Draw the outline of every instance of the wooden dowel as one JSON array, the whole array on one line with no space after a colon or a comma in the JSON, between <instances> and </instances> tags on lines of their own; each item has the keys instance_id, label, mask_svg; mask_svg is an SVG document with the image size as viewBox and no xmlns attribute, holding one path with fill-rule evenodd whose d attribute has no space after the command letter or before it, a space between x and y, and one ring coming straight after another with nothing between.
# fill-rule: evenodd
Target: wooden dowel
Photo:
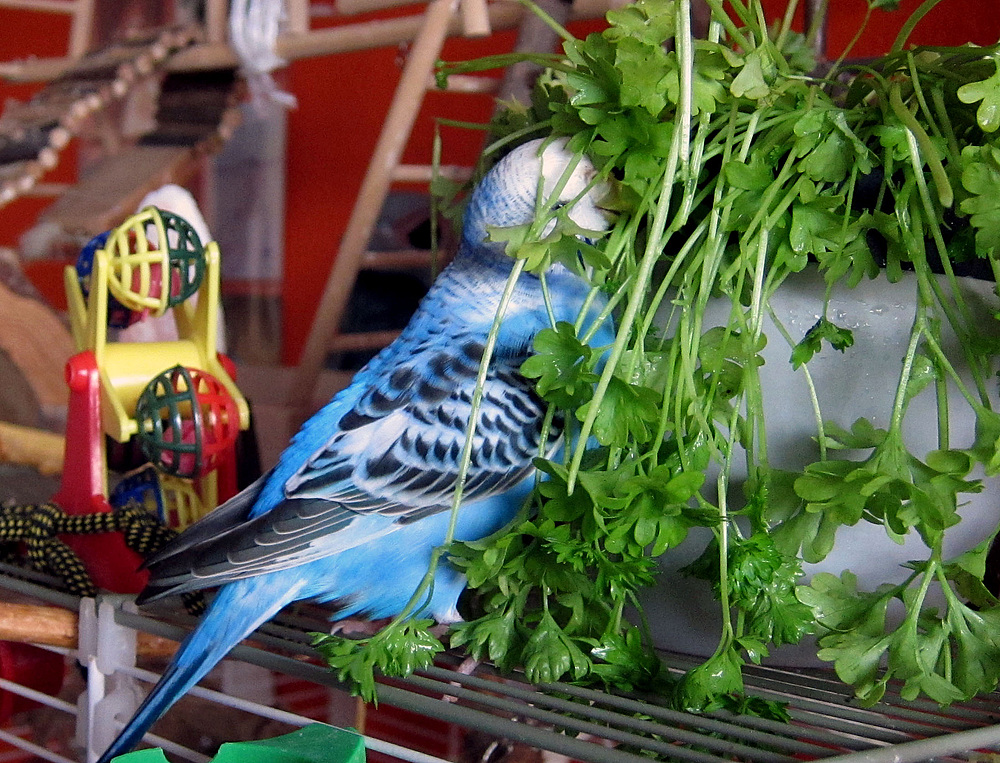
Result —
<instances>
[{"instance_id":1,"label":"wooden dowel","mask_svg":"<svg viewBox=\"0 0 1000 763\"><path fill-rule=\"evenodd\" d=\"M60 435L42 430L0 422L0 461L31 466L44 475L57 475L63 470L64 438Z\"/></svg>"},{"instance_id":2,"label":"wooden dowel","mask_svg":"<svg viewBox=\"0 0 1000 763\"><path fill-rule=\"evenodd\" d=\"M75 0L68 49L68 53L71 58L79 58L86 54L90 47L94 17L94 8L95 0Z\"/></svg>"},{"instance_id":3,"label":"wooden dowel","mask_svg":"<svg viewBox=\"0 0 1000 763\"><path fill-rule=\"evenodd\" d=\"M414 15L401 18L368 22L280 36L276 44L276 54L288 61L393 46L414 39L422 24L423 15ZM165 66L168 71L194 71L236 67L239 63L234 51L225 43L204 43L185 48L174 55ZM72 67L74 62L71 58L30 59L0 62L0 77L11 82L24 83L53 80ZM515 3L492 3L487 7L490 27L494 31L512 29L518 25L523 10ZM593 19L602 15L618 0L576 0L571 20ZM453 19L448 28L449 35L462 34L461 19Z\"/></svg>"},{"instance_id":4,"label":"wooden dowel","mask_svg":"<svg viewBox=\"0 0 1000 763\"><path fill-rule=\"evenodd\" d=\"M72 66L73 62L72 58L32 58L28 59L0 62L0 77L8 81L16 83L28 83L50 81L55 79Z\"/></svg>"},{"instance_id":5,"label":"wooden dowel","mask_svg":"<svg viewBox=\"0 0 1000 763\"><path fill-rule=\"evenodd\" d=\"M450 256L449 252L420 249L405 249L403 250L386 250L378 251L370 250L363 253L361 260L361 267L368 269L397 269L429 267L434 258L442 266L447 262L446 258Z\"/></svg>"},{"instance_id":6,"label":"wooden dowel","mask_svg":"<svg viewBox=\"0 0 1000 763\"><path fill-rule=\"evenodd\" d=\"M335 5L336 12L341 15L355 15L370 12L383 10L410 5L414 5L424 1L422 0L336 0Z\"/></svg>"},{"instance_id":7,"label":"wooden dowel","mask_svg":"<svg viewBox=\"0 0 1000 763\"><path fill-rule=\"evenodd\" d=\"M76 613L56 607L8 603L0 603L0 640L40 644L75 649L78 642L78 617Z\"/></svg>"},{"instance_id":8,"label":"wooden dowel","mask_svg":"<svg viewBox=\"0 0 1000 763\"><path fill-rule=\"evenodd\" d=\"M399 164L392 171L391 177L394 181L402 183L418 183L422 184L431 182L435 176L435 167L428 165ZM472 169L468 167L449 165L442 165L436 168L436 176L458 182L464 182L472 176Z\"/></svg>"},{"instance_id":9,"label":"wooden dowel","mask_svg":"<svg viewBox=\"0 0 1000 763\"><path fill-rule=\"evenodd\" d=\"M0 6L16 9L55 13L72 14L76 12L76 2L69 2L66 0L2 0Z\"/></svg>"},{"instance_id":10,"label":"wooden dowel","mask_svg":"<svg viewBox=\"0 0 1000 763\"><path fill-rule=\"evenodd\" d=\"M287 28L290 33L296 34L307 33L310 28L310 5L309 0L290 0L287 4Z\"/></svg>"},{"instance_id":11,"label":"wooden dowel","mask_svg":"<svg viewBox=\"0 0 1000 763\"><path fill-rule=\"evenodd\" d=\"M488 37L491 33L491 27L487 5L485 0L461 0L460 8L462 21L463 36L470 38Z\"/></svg>"},{"instance_id":12,"label":"wooden dowel","mask_svg":"<svg viewBox=\"0 0 1000 763\"><path fill-rule=\"evenodd\" d=\"M206 41L211 44L224 43L227 38L227 20L228 0L208 0L205 6L206 22L205 20L206 34Z\"/></svg>"},{"instance_id":13,"label":"wooden dowel","mask_svg":"<svg viewBox=\"0 0 1000 763\"><path fill-rule=\"evenodd\" d=\"M377 349L384 347L396 339L400 335L400 330L381 330L377 331L337 334L330 343L330 352L352 352Z\"/></svg>"},{"instance_id":14,"label":"wooden dowel","mask_svg":"<svg viewBox=\"0 0 1000 763\"><path fill-rule=\"evenodd\" d=\"M393 19L365 22L313 31L303 35L285 35L278 38L276 48L278 55L288 60L397 45L415 39L422 27L428 11L422 14ZM489 6L489 21L494 28L501 29L512 28L517 25L522 13L521 7L515 3L500 3ZM461 19L454 17L445 22L446 36L462 34Z\"/></svg>"},{"instance_id":15,"label":"wooden dowel","mask_svg":"<svg viewBox=\"0 0 1000 763\"><path fill-rule=\"evenodd\" d=\"M78 648L79 630L79 618L76 612L52 606L0 602L0 640L72 649ZM137 653L142 656L155 657L167 657L174 653L178 645L175 641L144 632L137 632Z\"/></svg>"}]
</instances>

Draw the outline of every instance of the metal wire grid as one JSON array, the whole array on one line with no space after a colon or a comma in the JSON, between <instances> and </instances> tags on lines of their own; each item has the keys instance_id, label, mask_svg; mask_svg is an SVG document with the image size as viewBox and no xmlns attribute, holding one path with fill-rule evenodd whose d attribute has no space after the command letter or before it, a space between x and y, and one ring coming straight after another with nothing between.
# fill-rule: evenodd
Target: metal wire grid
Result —
<instances>
[{"instance_id":1,"label":"metal wire grid","mask_svg":"<svg viewBox=\"0 0 1000 763\"><path fill-rule=\"evenodd\" d=\"M779 763L818 759L839 763L905 763L909 761L977 759L992 751L1000 753L1000 695L993 694L943 709L928 701L904 701L890 690L885 700L874 708L862 708L852 701L849 690L828 671L753 667L747 670L747 692L787 703L791 723L720 712L696 716L667 708L655 697L615 694L563 684L532 686L516 678L500 677L481 665L472 676L444 667L434 667L405 680L383 683L379 691L380 702L589 763L637 763L653 759L695 763L717 763L736 760L751 763ZM301 660L310 654L308 630L321 630L325 625L308 609L305 614L293 614L262 629L252 638L265 648L239 646L232 657L326 686L342 688L332 673L323 666ZM188 618L171 613L154 617L116 609L115 622L128 628L174 639L182 638L190 627ZM73 606L72 597L48 591L33 583L2 576L0 586L65 606ZM665 654L670 670L679 672L695 664L694 658ZM144 680L155 680L154 673L131 667L127 671ZM209 690L196 690L212 699L223 699Z\"/></svg>"},{"instance_id":2,"label":"metal wire grid","mask_svg":"<svg viewBox=\"0 0 1000 763\"><path fill-rule=\"evenodd\" d=\"M0 587L23 597L42 601L80 612L82 620L87 609L97 617L99 609L93 600L83 600L48 587L58 583L54 578L27 569L0 562ZM304 726L317 722L312 718L225 694L200 686L190 689L189 694L260 717L294 726ZM0 689L27 698L76 718L78 726L77 738L82 745L85 732L78 727L82 723L80 706L0 677ZM441 758L405 748L384 740L362 735L366 749L383 753L408 763L448 763ZM75 763L77 762L32 742L4 728L0 728L0 740L52 763ZM146 742L194 763L209 763L210 758L159 735L147 733L144 738ZM130 665L119 665L118 672L149 683L155 682L160 676L154 672ZM85 660L86 656L73 650L56 647L44 647L74 660ZM172 632L180 638L185 631L176 629Z\"/></svg>"},{"instance_id":3,"label":"metal wire grid","mask_svg":"<svg viewBox=\"0 0 1000 763\"><path fill-rule=\"evenodd\" d=\"M482 665L471 676L445 667L433 667L407 679L380 684L378 701L590 763L635 763L652 758L694 763L714 763L736 760L752 763L780 763L821 758L839 763L902 763L927 760L966 760L1000 749L1000 694L993 694L943 709L928 700L905 701L890 689L884 701L874 708L863 708L853 701L850 690L829 671L752 667L747 670L747 693L787 703L791 723L721 712L696 716L667 708L657 697L608 693L561 683L533 686L515 678L498 676ZM307 616L266 626L253 639L286 654L240 646L232 656L321 684L342 688L332 673L323 666L301 661L301 655L309 655L307 630L324 630L325 623ZM174 638L184 634L184 626L118 610L115 620L128 627ZM677 655L663 655L670 670L678 673L697 663L696 659Z\"/></svg>"}]
</instances>

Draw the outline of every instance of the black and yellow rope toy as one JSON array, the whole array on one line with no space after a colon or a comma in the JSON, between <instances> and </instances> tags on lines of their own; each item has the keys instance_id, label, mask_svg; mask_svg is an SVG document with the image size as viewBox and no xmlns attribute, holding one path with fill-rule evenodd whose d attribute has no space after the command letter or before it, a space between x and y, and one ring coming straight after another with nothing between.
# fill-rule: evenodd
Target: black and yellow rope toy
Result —
<instances>
[{"instance_id":1,"label":"black and yellow rope toy","mask_svg":"<svg viewBox=\"0 0 1000 763\"><path fill-rule=\"evenodd\" d=\"M8 503L0 506L0 544L24 545L27 560L37 571L57 577L70 593L83 597L94 597L97 590L82 560L59 536L65 535L121 532L127 546L145 558L155 553L176 536L176 531L164 525L156 514L134 501L115 511L70 515L55 503L21 504ZM182 595L185 607L192 614L199 614L204 608L203 598L199 592Z\"/></svg>"}]
</instances>

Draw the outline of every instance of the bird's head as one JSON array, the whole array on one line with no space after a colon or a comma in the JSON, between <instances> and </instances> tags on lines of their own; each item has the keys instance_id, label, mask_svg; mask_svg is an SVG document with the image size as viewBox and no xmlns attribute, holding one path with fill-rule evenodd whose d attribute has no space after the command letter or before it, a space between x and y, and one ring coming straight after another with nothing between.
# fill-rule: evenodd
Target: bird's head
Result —
<instances>
[{"instance_id":1,"label":"bird's head","mask_svg":"<svg viewBox=\"0 0 1000 763\"><path fill-rule=\"evenodd\" d=\"M551 209L570 204L569 217L584 230L599 231L607 229L608 221L596 203L603 192L603 186L593 182L597 172L589 160L568 150L565 139L557 139L546 144L542 138L521 145L502 158L486 175L473 192L466 211L463 229L463 241L467 246L478 247L488 240L490 227L503 228L527 224L535 219L538 209ZM541 207L536 206L540 187L542 192Z\"/></svg>"}]
</instances>

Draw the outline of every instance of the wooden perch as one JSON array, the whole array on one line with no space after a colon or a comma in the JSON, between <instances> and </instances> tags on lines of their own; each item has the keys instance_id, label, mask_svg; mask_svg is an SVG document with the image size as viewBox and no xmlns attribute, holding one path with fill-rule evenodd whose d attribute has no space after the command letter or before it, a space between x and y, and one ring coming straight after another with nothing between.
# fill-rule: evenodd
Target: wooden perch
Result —
<instances>
[{"instance_id":1,"label":"wooden perch","mask_svg":"<svg viewBox=\"0 0 1000 763\"><path fill-rule=\"evenodd\" d=\"M79 632L79 618L77 613L59 607L0 602L0 640L74 649L78 648ZM148 657L168 657L177 649L177 642L147 633L138 632L137 654Z\"/></svg>"},{"instance_id":2,"label":"wooden perch","mask_svg":"<svg viewBox=\"0 0 1000 763\"><path fill-rule=\"evenodd\" d=\"M284 34L277 39L276 54L287 61L398 45L414 40L423 23L423 13L399 18L364 22L304 32ZM239 66L239 61L231 48L225 42L208 42L188 47L172 56L167 64L167 71L184 71L216 69ZM14 61L0 62L0 77L13 82L35 82L51 80L73 65L73 59L33 58ZM495 32L514 28L519 25L524 10L513 1L488 4L486 18L479 19L478 33L488 28ZM616 4L613 0L575 0L570 19L580 20L600 17ZM370 7L386 7L383 0L355 0L352 12L360 12ZM465 34L461 18L457 16L450 25L449 36ZM410 0L400 0L399 4L409 4Z\"/></svg>"},{"instance_id":3,"label":"wooden perch","mask_svg":"<svg viewBox=\"0 0 1000 763\"><path fill-rule=\"evenodd\" d=\"M64 446L64 436L43 430L0 422L0 461L34 467L41 475L52 476L60 474L63 468Z\"/></svg>"}]
</instances>

